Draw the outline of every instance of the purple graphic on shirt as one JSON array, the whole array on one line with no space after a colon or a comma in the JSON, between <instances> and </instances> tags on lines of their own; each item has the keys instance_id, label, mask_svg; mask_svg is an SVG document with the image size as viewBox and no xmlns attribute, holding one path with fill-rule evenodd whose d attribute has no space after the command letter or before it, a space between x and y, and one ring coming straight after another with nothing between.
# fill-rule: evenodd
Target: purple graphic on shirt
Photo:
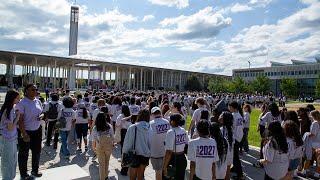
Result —
<instances>
[{"instance_id":1,"label":"purple graphic on shirt","mask_svg":"<svg viewBox=\"0 0 320 180\"><path fill-rule=\"evenodd\" d=\"M214 158L214 156L215 146L199 145L201 146L197 146L196 151L196 157L207 158Z\"/></svg>"}]
</instances>

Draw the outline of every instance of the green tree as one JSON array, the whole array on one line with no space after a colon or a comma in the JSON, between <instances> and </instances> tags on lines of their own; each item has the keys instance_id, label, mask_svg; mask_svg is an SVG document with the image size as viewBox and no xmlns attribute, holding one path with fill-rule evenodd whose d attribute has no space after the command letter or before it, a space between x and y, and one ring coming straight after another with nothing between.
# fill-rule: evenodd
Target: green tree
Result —
<instances>
[{"instance_id":1,"label":"green tree","mask_svg":"<svg viewBox=\"0 0 320 180\"><path fill-rule=\"evenodd\" d=\"M257 76L255 80L251 82L251 86L253 91L258 91L256 92L261 93L266 94L270 89L271 82L270 80L267 76L263 75L258 75L260 76Z\"/></svg>"},{"instance_id":2,"label":"green tree","mask_svg":"<svg viewBox=\"0 0 320 180\"><path fill-rule=\"evenodd\" d=\"M213 93L225 92L227 88L227 84L226 79L225 79L221 77L214 77L216 78L211 78L208 83L208 87L207 87L210 92Z\"/></svg>"},{"instance_id":3,"label":"green tree","mask_svg":"<svg viewBox=\"0 0 320 180\"><path fill-rule=\"evenodd\" d=\"M187 80L185 85L185 89L191 91L200 91L202 90L202 86L199 80L196 76L190 76Z\"/></svg>"},{"instance_id":4,"label":"green tree","mask_svg":"<svg viewBox=\"0 0 320 180\"><path fill-rule=\"evenodd\" d=\"M297 81L296 79L284 78L281 80L280 87L280 88L283 94L289 97L296 97L297 95L297 90L298 88Z\"/></svg>"},{"instance_id":5,"label":"green tree","mask_svg":"<svg viewBox=\"0 0 320 180\"><path fill-rule=\"evenodd\" d=\"M315 87L315 94L316 98L320 98L320 73L318 76L318 79L316 80Z\"/></svg>"},{"instance_id":6,"label":"green tree","mask_svg":"<svg viewBox=\"0 0 320 180\"><path fill-rule=\"evenodd\" d=\"M234 79L233 80L231 84L230 90L233 92L237 93L241 93L248 92L249 88L248 90L248 85L244 80L244 79L238 76Z\"/></svg>"}]
</instances>

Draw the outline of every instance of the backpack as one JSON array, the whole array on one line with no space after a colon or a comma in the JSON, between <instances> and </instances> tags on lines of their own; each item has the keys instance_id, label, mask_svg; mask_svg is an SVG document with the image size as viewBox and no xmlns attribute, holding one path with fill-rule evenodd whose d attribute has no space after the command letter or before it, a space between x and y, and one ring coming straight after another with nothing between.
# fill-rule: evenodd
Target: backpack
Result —
<instances>
[{"instance_id":1,"label":"backpack","mask_svg":"<svg viewBox=\"0 0 320 180\"><path fill-rule=\"evenodd\" d=\"M66 128L67 121L64 115L64 110L62 109L60 120L59 118L58 120L55 125L55 126L57 129L61 129Z\"/></svg>"},{"instance_id":2,"label":"backpack","mask_svg":"<svg viewBox=\"0 0 320 180\"><path fill-rule=\"evenodd\" d=\"M58 103L55 104L49 103L49 109L47 113L47 118L50 119L57 119L58 115Z\"/></svg>"}]
</instances>

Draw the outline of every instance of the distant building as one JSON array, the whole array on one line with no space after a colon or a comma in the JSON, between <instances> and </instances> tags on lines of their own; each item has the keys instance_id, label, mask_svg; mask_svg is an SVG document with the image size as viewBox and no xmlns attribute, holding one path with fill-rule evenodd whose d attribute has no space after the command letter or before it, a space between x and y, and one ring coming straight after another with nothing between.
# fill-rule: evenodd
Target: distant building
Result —
<instances>
[{"instance_id":1,"label":"distant building","mask_svg":"<svg viewBox=\"0 0 320 180\"><path fill-rule=\"evenodd\" d=\"M245 81L250 81L254 80L257 76L262 75L266 75L272 81L271 90L277 95L281 94L280 85L281 79L286 78L290 78L297 79L298 87L298 91L299 95L308 96L314 96L315 84L316 80L320 72L320 60L319 58L312 62L296 60L291 60L292 64L287 64L276 62L271 61L271 66L269 67L252 68L240 69L234 69L232 76L234 77L241 76Z\"/></svg>"}]
</instances>

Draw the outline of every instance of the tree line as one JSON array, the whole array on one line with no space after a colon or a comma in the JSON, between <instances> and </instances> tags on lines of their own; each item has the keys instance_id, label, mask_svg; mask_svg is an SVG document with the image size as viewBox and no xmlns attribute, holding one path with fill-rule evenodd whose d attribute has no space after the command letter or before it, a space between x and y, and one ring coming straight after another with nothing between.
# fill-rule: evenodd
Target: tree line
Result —
<instances>
[{"instance_id":1,"label":"tree line","mask_svg":"<svg viewBox=\"0 0 320 180\"><path fill-rule=\"evenodd\" d=\"M272 81L268 77L264 75L258 75L253 81L247 82L241 77L238 76L232 79L222 78L224 77L219 77L211 78L208 83L203 86L199 80L196 76L190 76L187 80L185 87L186 90L195 91L200 91L204 90L213 93L229 92L230 93L253 93L268 94L271 90L271 85ZM280 89L283 95L292 98L296 98L299 96L298 91L299 85L296 79L288 78L284 78L280 80ZM315 97L320 98L320 74L316 81L315 86Z\"/></svg>"}]
</instances>

